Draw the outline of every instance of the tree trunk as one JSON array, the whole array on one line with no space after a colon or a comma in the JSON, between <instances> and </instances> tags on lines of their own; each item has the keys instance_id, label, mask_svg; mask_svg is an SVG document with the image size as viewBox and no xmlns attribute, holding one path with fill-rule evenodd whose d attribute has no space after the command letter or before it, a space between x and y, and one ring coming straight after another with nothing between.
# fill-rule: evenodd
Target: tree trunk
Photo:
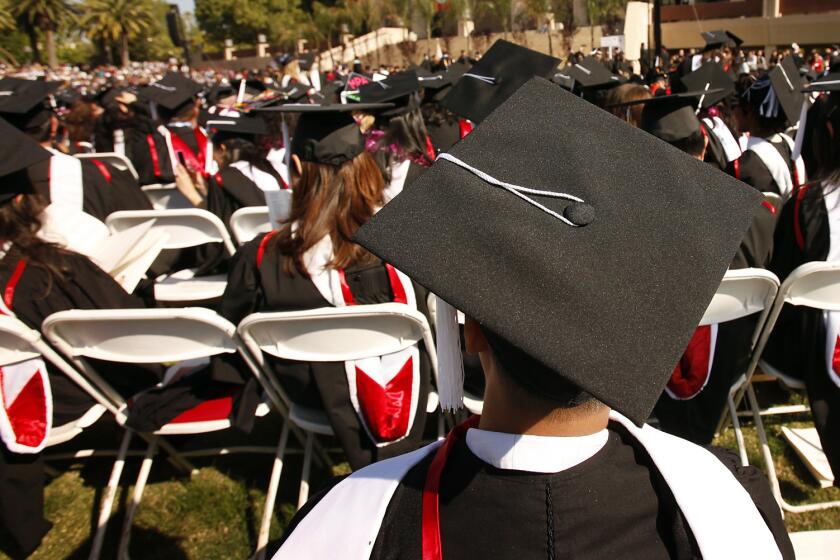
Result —
<instances>
[{"instance_id":1,"label":"tree trunk","mask_svg":"<svg viewBox=\"0 0 840 560\"><path fill-rule=\"evenodd\" d=\"M29 39L32 56L32 61L35 63L41 63L40 51L38 47L38 38L37 33L34 27L29 27L27 30L27 34Z\"/></svg>"},{"instance_id":2,"label":"tree trunk","mask_svg":"<svg viewBox=\"0 0 840 560\"><path fill-rule=\"evenodd\" d=\"M45 42L47 51L48 65L52 70L58 66L58 62L55 39L55 33L54 29L50 27L45 30Z\"/></svg>"},{"instance_id":3,"label":"tree trunk","mask_svg":"<svg viewBox=\"0 0 840 560\"><path fill-rule=\"evenodd\" d=\"M120 37L120 48L121 66L124 68L128 67L130 63L129 52L129 43L127 33L123 31Z\"/></svg>"}]
</instances>

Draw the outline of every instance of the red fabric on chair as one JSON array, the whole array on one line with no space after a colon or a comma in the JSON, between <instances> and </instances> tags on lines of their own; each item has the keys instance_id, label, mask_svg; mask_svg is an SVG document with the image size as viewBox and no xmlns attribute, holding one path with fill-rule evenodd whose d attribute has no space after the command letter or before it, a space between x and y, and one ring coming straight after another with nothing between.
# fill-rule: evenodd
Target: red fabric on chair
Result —
<instances>
[{"instance_id":1,"label":"red fabric on chair","mask_svg":"<svg viewBox=\"0 0 840 560\"><path fill-rule=\"evenodd\" d=\"M230 395L215 399L208 400L180 414L168 423L172 424L211 421L228 419L232 413L234 400L240 391L237 389L231 391Z\"/></svg>"}]
</instances>

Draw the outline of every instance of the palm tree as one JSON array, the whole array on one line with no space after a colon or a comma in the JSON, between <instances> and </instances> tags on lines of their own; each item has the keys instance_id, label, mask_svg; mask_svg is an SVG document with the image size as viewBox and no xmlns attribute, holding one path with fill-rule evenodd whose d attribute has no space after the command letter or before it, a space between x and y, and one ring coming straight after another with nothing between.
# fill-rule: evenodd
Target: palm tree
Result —
<instances>
[{"instance_id":1,"label":"palm tree","mask_svg":"<svg viewBox=\"0 0 840 560\"><path fill-rule=\"evenodd\" d=\"M84 6L84 14L82 20L82 27L92 36L103 40L107 50L113 42L118 45L122 67L128 66L130 62L129 41L150 31L154 26L155 22L146 3L135 0L87 0Z\"/></svg>"},{"instance_id":2,"label":"palm tree","mask_svg":"<svg viewBox=\"0 0 840 560\"><path fill-rule=\"evenodd\" d=\"M69 0L18 0L12 11L18 23L22 26L29 37L35 61L40 63L40 56L37 33L39 30L43 33L47 51L49 67L54 67L58 65L55 40L55 34L59 26L75 18L75 8Z\"/></svg>"}]
</instances>

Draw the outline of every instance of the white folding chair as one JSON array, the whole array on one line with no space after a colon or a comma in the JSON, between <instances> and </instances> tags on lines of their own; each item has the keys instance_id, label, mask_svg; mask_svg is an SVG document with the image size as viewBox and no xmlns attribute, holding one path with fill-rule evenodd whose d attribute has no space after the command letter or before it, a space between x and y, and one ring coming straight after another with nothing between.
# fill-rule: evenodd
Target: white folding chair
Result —
<instances>
[{"instance_id":1,"label":"white folding chair","mask_svg":"<svg viewBox=\"0 0 840 560\"><path fill-rule=\"evenodd\" d=\"M234 255L235 249L229 234L222 221L215 215L207 211L193 208L180 210L138 210L113 212L106 219L106 224L112 232L122 231L149 220L154 220L152 228L164 231L169 236L163 250L190 248L208 243L222 243L229 256ZM166 302L194 302L211 300L219 298L223 295L228 280L225 274L195 277L196 269L185 269L171 274L159 277L156 281L154 294L157 301Z\"/></svg>"},{"instance_id":2,"label":"white folding chair","mask_svg":"<svg viewBox=\"0 0 840 560\"><path fill-rule=\"evenodd\" d=\"M230 228L238 245L242 245L253 239L258 235L262 233L266 233L272 230L272 226L269 219L269 212L267 206L257 206L255 207L247 207L241 208L233 213L230 219Z\"/></svg>"},{"instance_id":3,"label":"white folding chair","mask_svg":"<svg viewBox=\"0 0 840 560\"><path fill-rule=\"evenodd\" d=\"M287 404L271 385L264 382L261 372L240 342L233 325L210 310L201 308L175 309L77 310L58 312L47 318L43 325L45 336L89 378L97 381L111 397L117 408L117 419L120 424L125 424L127 408L126 396L119 394L97 375L87 360L94 359L126 363L171 363L239 352L245 362L260 383L273 407L285 418L289 412ZM230 396L205 402L177 417L152 434L127 510L120 541L119 558L127 558L132 520L141 500L156 450L160 446L176 457L182 457L161 436L200 434L230 428ZM276 455L271 480L279 479L290 427L302 443L304 435L285 421L277 448L250 447L217 449L191 452L189 456L228 454L238 452L266 452ZM257 410L257 416L265 415L269 410L262 404ZM103 515L105 524L110 516L111 503ZM201 407L200 418L193 414Z\"/></svg>"},{"instance_id":4,"label":"white folding chair","mask_svg":"<svg viewBox=\"0 0 840 560\"><path fill-rule=\"evenodd\" d=\"M129 171L136 181L139 176L135 168L129 159L124 155L114 152L103 152L101 153L94 153L76 154L75 157L79 159L96 159L110 164L121 171Z\"/></svg>"},{"instance_id":5,"label":"white folding chair","mask_svg":"<svg viewBox=\"0 0 840 560\"><path fill-rule=\"evenodd\" d=\"M46 446L51 447L68 442L92 425L107 411L115 416L119 416L118 405L109 398L83 374L51 348L41 337L40 333L29 328L15 318L0 315L0 366L35 357L39 355L66 376L92 398L97 403L80 417L75 420L61 426L54 426L49 435ZM101 505L96 532L94 537L90 558L94 559L99 557L107 523L122 473L132 434L132 430L126 430L119 449L116 453L93 450L80 450L69 454L45 455L46 460L67 458L74 459L102 454L115 455L116 457Z\"/></svg>"},{"instance_id":6,"label":"white folding chair","mask_svg":"<svg viewBox=\"0 0 840 560\"><path fill-rule=\"evenodd\" d=\"M832 262L809 262L796 268L781 285L759 341L758 351L763 349L785 304L831 311L840 311L840 263ZM772 455L768 444L765 430L761 419L768 411L761 412L751 383L747 383L746 392L758 434L763 461L767 469L772 491L783 510L793 513L797 513L839 507L840 501L834 501L797 505L788 504L783 498L776 473ZM804 388L804 384L793 382L791 376L782 374L763 360L759 362L763 372L776 377L789 379L788 383Z\"/></svg>"},{"instance_id":7,"label":"white folding chair","mask_svg":"<svg viewBox=\"0 0 840 560\"><path fill-rule=\"evenodd\" d=\"M260 313L251 314L240 322L238 332L266 378L280 385L264 355L289 360L308 362L343 362L394 353L422 341L428 353L435 380L437 377L437 358L430 328L423 314L403 304L395 303L323 308L303 311ZM301 428L306 434L304 458L298 501L298 509L307 501L309 490L309 474L313 443L315 434L330 436L334 434L325 412L292 403L289 415L291 422ZM266 509L258 540L258 554L263 554L268 535L268 525L277 489L271 486L276 491L267 496Z\"/></svg>"},{"instance_id":8,"label":"white folding chair","mask_svg":"<svg viewBox=\"0 0 840 560\"><path fill-rule=\"evenodd\" d=\"M141 189L150 201L154 209L159 210L184 209L196 208L177 188L173 182L168 184L152 184L141 186Z\"/></svg>"},{"instance_id":9,"label":"white folding chair","mask_svg":"<svg viewBox=\"0 0 840 560\"><path fill-rule=\"evenodd\" d=\"M718 427L719 432L728 415L732 422L742 464L747 465L748 461L742 433L735 404L735 396L748 382L754 371L763 346L759 347L760 336L778 290L779 281L775 274L762 269L748 268L727 271L700 322L700 326L724 323L759 313L750 342L748 365L730 388L727 400L727 409L723 411Z\"/></svg>"},{"instance_id":10,"label":"white folding chair","mask_svg":"<svg viewBox=\"0 0 840 560\"><path fill-rule=\"evenodd\" d=\"M817 531L806 531L790 533L790 537L795 553L796 560L835 560L840 550L840 530L821 530Z\"/></svg>"}]
</instances>

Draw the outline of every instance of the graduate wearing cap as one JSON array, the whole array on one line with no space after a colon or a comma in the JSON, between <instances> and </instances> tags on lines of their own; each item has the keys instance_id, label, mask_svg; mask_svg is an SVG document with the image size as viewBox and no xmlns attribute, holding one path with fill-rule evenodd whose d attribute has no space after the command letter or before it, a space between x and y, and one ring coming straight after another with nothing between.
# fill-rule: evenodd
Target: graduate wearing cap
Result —
<instances>
[{"instance_id":1,"label":"graduate wearing cap","mask_svg":"<svg viewBox=\"0 0 840 560\"><path fill-rule=\"evenodd\" d=\"M219 312L234 323L256 311L284 311L391 302L400 302L426 313L426 292L396 269L384 263L351 240L352 234L384 204L385 181L371 154L365 150L365 138L353 114L392 108L392 104L358 104L348 105L282 105L260 110L259 114L294 113L300 114L290 145L294 179L290 214L271 233L259 236L242 246L234 257ZM420 443L425 425L430 379L430 366L426 349L420 343L394 354L362 360L333 363L307 363L273 360L272 366L289 397L298 405L324 411L353 468L360 468L377 460L415 449Z\"/></svg>"},{"instance_id":2,"label":"graduate wearing cap","mask_svg":"<svg viewBox=\"0 0 840 560\"><path fill-rule=\"evenodd\" d=\"M799 74L791 59L787 58L758 79L744 77L739 82L737 101L733 114L739 132L749 134L744 153L734 166L736 177L764 192L773 192L785 198L789 197L795 188L807 181L804 163L801 157L793 157L794 139L784 132L787 127L796 127L805 101L800 89L801 85Z\"/></svg>"},{"instance_id":3,"label":"graduate wearing cap","mask_svg":"<svg viewBox=\"0 0 840 560\"><path fill-rule=\"evenodd\" d=\"M30 166L27 171L35 190L63 212L72 213L84 213L103 222L108 215L114 211L149 208L149 202L140 192L120 183L117 188L112 188L109 180L116 171L95 160L80 160L61 152L54 147L56 140L59 123L51 104L52 93L56 90L57 84L48 82L25 80L7 77L0 80L0 116L39 144L52 155L49 159L39 161Z\"/></svg>"},{"instance_id":4,"label":"graduate wearing cap","mask_svg":"<svg viewBox=\"0 0 840 560\"><path fill-rule=\"evenodd\" d=\"M840 261L840 246L832 233L840 222L840 116L840 73L834 73L814 82L804 89L807 93L819 94L808 113L803 152L808 155L810 182L797 188L782 210L776 230L774 254L770 268L783 280L799 265L813 261ZM779 371L805 383L812 414L822 446L834 475L835 486L840 485L840 381L838 362L834 358L840 333L840 318L837 313L784 306L762 358Z\"/></svg>"},{"instance_id":5,"label":"graduate wearing cap","mask_svg":"<svg viewBox=\"0 0 840 560\"><path fill-rule=\"evenodd\" d=\"M86 257L42 240L41 222L48 200L36 190L26 171L43 162L48 163L55 156L4 120L0 119L0 262L0 287L4 295L0 303L0 314L15 317L37 331L46 317L55 312L70 309L132 308L144 306L142 301L126 293L116 281ZM8 421L0 422L0 511L0 523L11 537L21 556L27 556L35 550L51 525L43 518L43 495L44 473L40 447L26 449L25 443L38 434L20 432L21 427L37 432L38 422L11 422L11 418L20 413L6 402L0 411ZM34 395L26 413L39 405L51 413L44 440L50 425L57 428L80 418L96 404L92 398L51 365L47 364L43 393ZM98 362L97 373L128 387L140 380L154 383L160 379L146 368L122 364L117 367ZM5 383L17 373L4 366L3 377Z\"/></svg>"},{"instance_id":6,"label":"graduate wearing cap","mask_svg":"<svg viewBox=\"0 0 840 560\"><path fill-rule=\"evenodd\" d=\"M421 104L421 110L427 131L436 155L442 151L446 151L461 138L459 122L456 115L441 105L441 101L446 97L452 88L471 67L463 62L454 62L443 72L435 73L428 76L419 78L423 93Z\"/></svg>"},{"instance_id":7,"label":"graduate wearing cap","mask_svg":"<svg viewBox=\"0 0 840 560\"><path fill-rule=\"evenodd\" d=\"M705 325L697 328L677 364L665 389L653 412L662 430L703 445L711 443L721 416L725 409L729 390L748 362L751 339L757 316L719 324ZM639 127L702 162L710 145L710 135L704 132L703 124L695 115L696 109L707 95L719 95L719 90L704 89L650 98L636 103L644 105ZM773 245L773 234L776 223L776 210L771 204L764 203L756 208L752 223L730 265L731 269L752 267L764 268L768 266Z\"/></svg>"},{"instance_id":8,"label":"graduate wearing cap","mask_svg":"<svg viewBox=\"0 0 840 560\"><path fill-rule=\"evenodd\" d=\"M613 73L605 67L601 60L593 56L589 56L578 62L570 65L555 73L552 79L565 88L575 92L593 103L600 104L605 92L610 89L622 84L626 81L623 77Z\"/></svg>"},{"instance_id":9,"label":"graduate wearing cap","mask_svg":"<svg viewBox=\"0 0 840 560\"><path fill-rule=\"evenodd\" d=\"M742 486L743 475L757 476L756 469L741 469L704 449L643 425L676 361L709 302L761 197L754 191L538 77L523 86L356 234L356 240L436 293L441 406L459 407L460 393L454 308L465 312L466 348L479 354L487 380L482 414L455 428L445 440L354 473L314 499L290 523L276 558L332 558L338 549L346 559L509 558L793 558L777 506L764 483Z\"/></svg>"},{"instance_id":10,"label":"graduate wearing cap","mask_svg":"<svg viewBox=\"0 0 840 560\"><path fill-rule=\"evenodd\" d=\"M401 192L406 185L410 185L424 170L430 166L436 154L432 141L427 131L420 108L420 82L415 71L410 71L393 74L383 80L366 84L358 89L358 100L364 103L390 103L394 106L376 112L376 129L369 132L369 136L375 156L387 183L384 200L385 204Z\"/></svg>"},{"instance_id":11,"label":"graduate wearing cap","mask_svg":"<svg viewBox=\"0 0 840 560\"><path fill-rule=\"evenodd\" d=\"M141 184L165 183L174 181L178 174L176 167L182 165L193 174L208 174L214 171L212 161L207 159L207 133L198 125L199 111L198 95L203 89L201 85L177 72L169 72L162 78L139 91L139 99L149 103L154 130L133 140L131 151L132 161L140 176Z\"/></svg>"}]
</instances>

